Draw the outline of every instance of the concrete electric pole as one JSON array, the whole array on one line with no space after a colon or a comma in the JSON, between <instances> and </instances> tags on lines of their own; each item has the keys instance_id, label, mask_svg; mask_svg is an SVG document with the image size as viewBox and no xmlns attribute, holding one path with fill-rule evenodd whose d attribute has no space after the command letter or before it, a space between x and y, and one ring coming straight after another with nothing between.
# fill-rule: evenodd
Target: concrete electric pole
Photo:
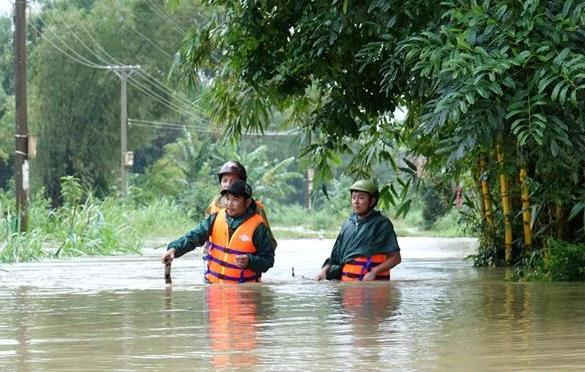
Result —
<instances>
[{"instance_id":1,"label":"concrete electric pole","mask_svg":"<svg viewBox=\"0 0 585 372\"><path fill-rule=\"evenodd\" d=\"M115 73L121 79L121 113L120 117L121 123L121 157L120 180L120 190L123 197L126 197L128 184L127 175L127 168L129 165L129 154L127 150L127 126L128 122L127 115L127 80L136 70L140 69L140 65L115 65L111 66L107 66L107 68Z\"/></svg>"},{"instance_id":2,"label":"concrete electric pole","mask_svg":"<svg viewBox=\"0 0 585 372\"><path fill-rule=\"evenodd\" d=\"M27 231L28 225L28 201L29 179L28 146L27 107L27 95L26 82L27 78L26 63L26 0L15 0L14 15L15 84L15 123L16 127L15 136L15 162L16 206L19 223L19 231L23 232Z\"/></svg>"}]
</instances>

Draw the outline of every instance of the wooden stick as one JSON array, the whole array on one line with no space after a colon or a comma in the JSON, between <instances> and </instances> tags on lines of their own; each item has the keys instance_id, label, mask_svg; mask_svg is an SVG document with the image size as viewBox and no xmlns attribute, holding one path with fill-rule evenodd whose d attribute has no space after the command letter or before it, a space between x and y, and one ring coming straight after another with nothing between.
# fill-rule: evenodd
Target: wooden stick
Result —
<instances>
[{"instance_id":1,"label":"wooden stick","mask_svg":"<svg viewBox=\"0 0 585 372\"><path fill-rule=\"evenodd\" d=\"M165 262L165 270L164 274L165 282L166 285L170 285L172 284L171 273L171 261L169 260Z\"/></svg>"}]
</instances>

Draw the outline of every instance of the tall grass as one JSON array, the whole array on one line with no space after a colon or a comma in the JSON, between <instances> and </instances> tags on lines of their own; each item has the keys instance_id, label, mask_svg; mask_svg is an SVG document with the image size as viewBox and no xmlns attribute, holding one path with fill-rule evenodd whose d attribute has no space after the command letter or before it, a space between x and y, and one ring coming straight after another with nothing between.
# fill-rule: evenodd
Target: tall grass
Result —
<instances>
[{"instance_id":1,"label":"tall grass","mask_svg":"<svg viewBox=\"0 0 585 372\"><path fill-rule=\"evenodd\" d=\"M143 203L134 205L126 210L124 218L130 222L139 235L146 238L153 237L170 237L184 234L187 230L192 229L196 222L192 219L188 217L188 212L174 201L166 198L160 198L148 203ZM120 213L117 213L115 206L112 209L112 218L120 217Z\"/></svg>"}]
</instances>

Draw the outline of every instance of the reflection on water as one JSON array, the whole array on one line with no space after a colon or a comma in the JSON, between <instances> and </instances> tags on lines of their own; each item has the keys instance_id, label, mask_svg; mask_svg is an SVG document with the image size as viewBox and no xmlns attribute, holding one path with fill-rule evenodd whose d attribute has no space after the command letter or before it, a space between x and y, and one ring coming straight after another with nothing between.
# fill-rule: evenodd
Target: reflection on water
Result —
<instances>
[{"instance_id":1,"label":"reflection on water","mask_svg":"<svg viewBox=\"0 0 585 372\"><path fill-rule=\"evenodd\" d=\"M352 356L347 362L349 368L359 370L367 369L371 366L381 365L385 351L392 350L391 342L393 330L392 323L393 315L398 311L400 303L400 291L392 288L392 283L363 283L359 285L349 283L340 287L339 298L345 311L351 316L348 320L350 324L351 350L348 350Z\"/></svg>"},{"instance_id":2,"label":"reflection on water","mask_svg":"<svg viewBox=\"0 0 585 372\"><path fill-rule=\"evenodd\" d=\"M261 289L256 285L214 285L205 288L206 296L208 331L212 352L212 364L214 368L231 368L254 367L258 364L257 345L257 328L262 315L265 316L270 313L271 302L270 289Z\"/></svg>"},{"instance_id":3,"label":"reflection on water","mask_svg":"<svg viewBox=\"0 0 585 372\"><path fill-rule=\"evenodd\" d=\"M302 370L312 371L353 370L447 371L552 370L582 370L585 362L585 287L580 283L515 283L504 280L504 271L474 269L461 259L461 246L440 246L434 259L432 249L413 248L393 274L391 283L319 283L301 278L316 273L309 265L319 265L328 251L313 251L323 241L291 245L280 243L276 268L259 284L209 286L200 283L202 265L200 257L178 260L173 267L173 288L165 287L157 252L143 257L100 258L7 266L9 273L0 272L0 371L144 371L239 370L243 371ZM293 278L289 275L293 266L299 275Z\"/></svg>"}]
</instances>

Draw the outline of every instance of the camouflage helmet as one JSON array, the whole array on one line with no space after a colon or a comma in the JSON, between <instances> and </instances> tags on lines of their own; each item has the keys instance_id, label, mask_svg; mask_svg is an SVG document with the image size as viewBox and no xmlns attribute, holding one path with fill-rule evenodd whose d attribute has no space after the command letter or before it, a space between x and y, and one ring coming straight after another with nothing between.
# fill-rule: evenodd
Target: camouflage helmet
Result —
<instances>
[{"instance_id":1,"label":"camouflage helmet","mask_svg":"<svg viewBox=\"0 0 585 372\"><path fill-rule=\"evenodd\" d=\"M218 173L217 173L219 181L221 184L221 179L224 174L231 173L236 174L243 182L247 181L247 175L245 167L237 161L230 160L222 165Z\"/></svg>"},{"instance_id":2,"label":"camouflage helmet","mask_svg":"<svg viewBox=\"0 0 585 372\"><path fill-rule=\"evenodd\" d=\"M379 193L378 189L376 185L373 181L364 179L361 179L357 181L350 187L350 192L356 191L360 191L365 192L369 194L373 197L378 198L379 194Z\"/></svg>"}]
</instances>

